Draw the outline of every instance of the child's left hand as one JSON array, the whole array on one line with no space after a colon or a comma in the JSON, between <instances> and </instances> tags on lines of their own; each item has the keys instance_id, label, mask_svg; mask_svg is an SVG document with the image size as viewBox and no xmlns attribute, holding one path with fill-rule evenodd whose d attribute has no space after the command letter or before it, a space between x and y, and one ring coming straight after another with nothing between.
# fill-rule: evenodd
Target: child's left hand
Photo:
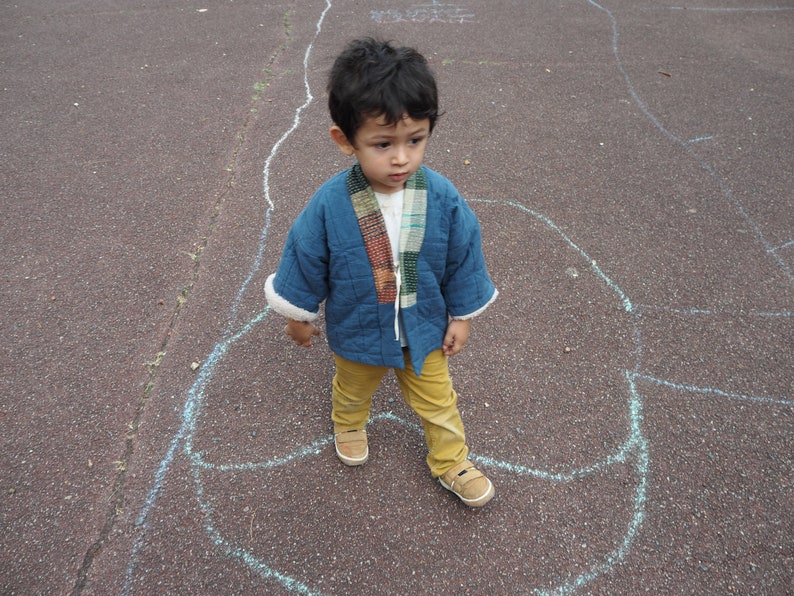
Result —
<instances>
[{"instance_id":1,"label":"child's left hand","mask_svg":"<svg viewBox=\"0 0 794 596\"><path fill-rule=\"evenodd\" d=\"M453 356L459 353L467 342L470 334L470 320L452 320L449 324L443 342L443 353L447 356Z\"/></svg>"}]
</instances>

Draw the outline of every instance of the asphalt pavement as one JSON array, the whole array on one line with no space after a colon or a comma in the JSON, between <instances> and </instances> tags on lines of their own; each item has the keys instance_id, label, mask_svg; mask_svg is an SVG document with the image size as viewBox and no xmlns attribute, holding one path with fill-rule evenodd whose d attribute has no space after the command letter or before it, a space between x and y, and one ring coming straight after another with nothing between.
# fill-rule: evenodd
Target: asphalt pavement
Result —
<instances>
[{"instance_id":1,"label":"asphalt pavement","mask_svg":"<svg viewBox=\"0 0 794 596\"><path fill-rule=\"evenodd\" d=\"M0 226L4 344L0 361L0 594L478 594L791 593L794 573L794 2L703 1L692 5L643 1L487 2L176 0L170 3L48 1L0 6L2 216ZM484 510L469 510L428 476L423 435L391 375L376 396L370 428L371 459L363 468L346 468L334 457L329 416L332 358L323 337L309 350L296 347L283 335L283 320L266 308L262 285L276 266L287 230L318 185L350 164L329 139L324 84L332 60L349 39L366 34L419 48L437 73L443 110L425 161L453 181L481 219L486 257L501 297L474 324L471 342L450 364L474 460L492 478L498 494Z\"/></svg>"}]
</instances>

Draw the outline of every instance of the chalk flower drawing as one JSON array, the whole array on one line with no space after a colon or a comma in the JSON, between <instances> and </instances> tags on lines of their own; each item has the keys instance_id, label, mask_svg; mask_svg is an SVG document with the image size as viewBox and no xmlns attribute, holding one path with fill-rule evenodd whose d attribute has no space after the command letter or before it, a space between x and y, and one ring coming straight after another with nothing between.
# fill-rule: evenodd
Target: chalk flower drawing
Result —
<instances>
[{"instance_id":1,"label":"chalk flower drawing","mask_svg":"<svg viewBox=\"0 0 794 596\"><path fill-rule=\"evenodd\" d=\"M214 499L205 493L204 475L210 472L217 474L239 471L262 471L278 467L299 459L315 456L332 444L331 436L321 437L283 457L268 460L237 463L212 463L192 445L200 429L199 423L207 386L230 349L268 316L269 309L265 309L241 327L236 327L234 321L241 298L260 265L273 207L269 186L270 163L284 141L300 125L302 113L313 100L307 78L309 56L331 2L326 0L326 6L317 23L315 37L307 47L304 59L304 80L307 100L296 110L292 126L274 145L264 167L264 194L268 206L257 254L248 277L243 282L231 307L228 329L201 367L198 378L188 392L182 415L182 422L154 476L152 486L135 522L140 532L131 552L122 593L131 593L135 578L138 557L145 544L145 533L151 522L150 516L177 453L182 449L189 459L191 475L195 484L195 498L206 516L204 529L211 543L225 554L264 578L277 582L290 592L309 594L319 593L300 578L288 575L258 556L252 549L223 535L216 523ZM622 322L634 330L635 342L634 361L624 363L626 368L620 372L624 382L628 429L624 439L612 453L583 467L554 472L526 467L485 455L472 454L472 459L509 473L555 483L563 483L604 472L607 468L627 466L632 470L633 482L627 487L631 494L627 524L609 552L604 552L592 559L590 569L579 569L556 585L533 587L536 593L568 594L577 591L599 576L608 572L627 556L644 522L650 468L648 444L642 430L643 403L635 382L643 380L688 392L701 393L758 403L794 405L789 397L750 396L710 388L676 384L646 375L641 368L638 318L641 310L653 307L635 304L592 258L547 217L517 202L473 199L486 207L515 209L519 215L538 221L554 234L586 263L584 268L611 291L607 294L617 301ZM413 5L405 9L374 10L369 14L375 21L462 22L475 18L462 5L435 2ZM591 0L589 4L607 15L613 27L613 52L617 68L623 76L629 95L661 133L680 145L692 156L691 143L673 136L650 111L636 92L619 59L617 22L611 12ZM757 226L753 225L757 238L785 273L792 279L791 268L780 252L792 246L793 240L772 248ZM393 421L420 430L415 425L386 412L372 418L372 422ZM734 204L744 218L754 223L723 184L718 184L728 204ZM704 160L700 160L703 167L717 182L722 182L712 167ZM762 314L790 319L792 312ZM706 311L692 311L687 314L711 314Z\"/></svg>"},{"instance_id":2,"label":"chalk flower drawing","mask_svg":"<svg viewBox=\"0 0 794 596\"><path fill-rule=\"evenodd\" d=\"M464 5L435 2L429 3L415 4L405 8L370 10L370 18L378 23L397 22L429 22L458 23L472 22L475 16Z\"/></svg>"}]
</instances>

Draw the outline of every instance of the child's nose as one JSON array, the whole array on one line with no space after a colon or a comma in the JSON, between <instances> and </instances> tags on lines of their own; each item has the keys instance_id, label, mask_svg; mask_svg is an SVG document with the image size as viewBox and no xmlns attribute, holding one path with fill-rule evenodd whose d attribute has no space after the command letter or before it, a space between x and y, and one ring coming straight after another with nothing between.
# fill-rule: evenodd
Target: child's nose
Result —
<instances>
[{"instance_id":1,"label":"child's nose","mask_svg":"<svg viewBox=\"0 0 794 596\"><path fill-rule=\"evenodd\" d=\"M402 165L408 162L408 154L406 148L399 145L395 147L395 151L393 159L394 163L398 165Z\"/></svg>"}]
</instances>

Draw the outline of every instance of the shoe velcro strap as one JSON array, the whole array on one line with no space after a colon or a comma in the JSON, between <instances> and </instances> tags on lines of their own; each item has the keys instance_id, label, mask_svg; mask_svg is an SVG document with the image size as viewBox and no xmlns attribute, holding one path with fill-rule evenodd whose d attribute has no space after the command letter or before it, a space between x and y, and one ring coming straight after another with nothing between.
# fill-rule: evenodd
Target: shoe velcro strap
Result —
<instances>
[{"instance_id":1,"label":"shoe velcro strap","mask_svg":"<svg viewBox=\"0 0 794 596\"><path fill-rule=\"evenodd\" d=\"M336 434L335 439L337 444L349 443L354 442L361 442L366 441L366 431L362 430L354 430L352 431L347 431Z\"/></svg>"},{"instance_id":2,"label":"shoe velcro strap","mask_svg":"<svg viewBox=\"0 0 794 596\"><path fill-rule=\"evenodd\" d=\"M484 477L484 474L472 466L461 471L457 474L452 483L450 487L454 487L456 485L460 486L464 486L468 483L479 478Z\"/></svg>"}]
</instances>

